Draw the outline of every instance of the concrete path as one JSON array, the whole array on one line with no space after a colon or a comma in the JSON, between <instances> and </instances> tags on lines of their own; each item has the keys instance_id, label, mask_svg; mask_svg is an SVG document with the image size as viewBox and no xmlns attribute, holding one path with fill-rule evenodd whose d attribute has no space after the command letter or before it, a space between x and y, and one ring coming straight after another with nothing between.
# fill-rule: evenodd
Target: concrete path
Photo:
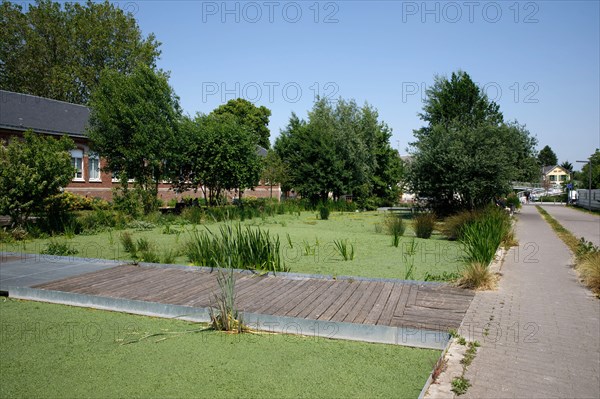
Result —
<instances>
[{"instance_id":1,"label":"concrete path","mask_svg":"<svg viewBox=\"0 0 600 399\"><path fill-rule=\"evenodd\" d=\"M13 286L28 287L35 285L105 269L113 267L119 263L113 261L94 259L67 257L0 252L0 290L7 291L9 287Z\"/></svg>"},{"instance_id":2,"label":"concrete path","mask_svg":"<svg viewBox=\"0 0 600 399\"><path fill-rule=\"evenodd\" d=\"M518 217L517 234L520 245L509 252L501 270L503 274L497 291L477 293L461 326L461 334L471 340L478 340L482 345L466 376L472 384L465 397L480 398L600 398L600 301L580 284L575 273L570 266L571 254L565 245L555 234L533 206L525 206Z\"/></svg>"},{"instance_id":3,"label":"concrete path","mask_svg":"<svg viewBox=\"0 0 600 399\"><path fill-rule=\"evenodd\" d=\"M574 234L577 238L584 237L588 241L592 241L595 245L600 246L600 216L584 212L567 207L563 205L543 205L542 207L553 217L559 221L565 228Z\"/></svg>"}]
</instances>

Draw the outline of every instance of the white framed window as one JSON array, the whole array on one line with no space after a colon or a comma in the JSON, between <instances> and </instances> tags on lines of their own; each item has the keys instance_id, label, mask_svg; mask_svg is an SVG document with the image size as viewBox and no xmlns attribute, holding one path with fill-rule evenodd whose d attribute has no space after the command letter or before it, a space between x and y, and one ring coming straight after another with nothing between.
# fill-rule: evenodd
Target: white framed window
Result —
<instances>
[{"instance_id":1,"label":"white framed window","mask_svg":"<svg viewBox=\"0 0 600 399\"><path fill-rule=\"evenodd\" d=\"M101 181L100 166L100 160L98 154L91 152L88 155L88 176L90 181Z\"/></svg>"},{"instance_id":2,"label":"white framed window","mask_svg":"<svg viewBox=\"0 0 600 399\"><path fill-rule=\"evenodd\" d=\"M83 172L83 151L78 149L74 150L71 150L71 163L74 169L74 176L73 180L78 181L84 181Z\"/></svg>"}]
</instances>

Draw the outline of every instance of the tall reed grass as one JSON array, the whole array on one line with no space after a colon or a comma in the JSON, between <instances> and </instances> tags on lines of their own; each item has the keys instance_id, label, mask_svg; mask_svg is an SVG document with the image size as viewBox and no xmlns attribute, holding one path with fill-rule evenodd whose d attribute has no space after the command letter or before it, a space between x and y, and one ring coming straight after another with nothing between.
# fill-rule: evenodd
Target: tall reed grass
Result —
<instances>
[{"instance_id":1,"label":"tall reed grass","mask_svg":"<svg viewBox=\"0 0 600 399\"><path fill-rule=\"evenodd\" d=\"M239 269L259 270L277 272L283 272L288 271L281 256L279 236L272 237L268 231L264 231L259 228L254 229L249 226L243 227L238 222L236 225L228 224L220 226L219 231L214 233L207 229L203 231L192 231L190 240L184 245L184 252L192 263L199 266L216 267L231 267Z\"/></svg>"}]
</instances>

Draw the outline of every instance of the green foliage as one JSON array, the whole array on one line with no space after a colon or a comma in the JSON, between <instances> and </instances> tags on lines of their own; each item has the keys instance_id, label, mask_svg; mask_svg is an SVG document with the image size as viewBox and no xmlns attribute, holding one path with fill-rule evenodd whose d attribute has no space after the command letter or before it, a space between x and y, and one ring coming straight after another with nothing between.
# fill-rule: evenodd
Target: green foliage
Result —
<instances>
[{"instance_id":1,"label":"green foliage","mask_svg":"<svg viewBox=\"0 0 600 399\"><path fill-rule=\"evenodd\" d=\"M272 199L273 193L273 186L277 184L286 185L288 178L288 173L286 165L279 156L273 149L269 149L266 156L262 162L263 166L262 167L261 179L270 187L270 196Z\"/></svg>"},{"instance_id":2,"label":"green foliage","mask_svg":"<svg viewBox=\"0 0 600 399\"><path fill-rule=\"evenodd\" d=\"M385 228L388 234L392 235L392 245L397 248L400 242L400 238L405 234L406 227L402 218L401 215L395 215L390 213L385 215L384 222Z\"/></svg>"},{"instance_id":3,"label":"green foliage","mask_svg":"<svg viewBox=\"0 0 600 399\"><path fill-rule=\"evenodd\" d=\"M175 188L180 190L197 189L202 190L210 205L217 205L221 197L223 190L242 190L254 187L258 184L261 170L261 161L257 153L256 142L253 134L246 125L241 124L235 116L226 113L221 115L212 114L207 116L198 115L193 119L185 117L181 123L177 154L172 160L171 170L172 174L171 180Z\"/></svg>"},{"instance_id":4,"label":"green foliage","mask_svg":"<svg viewBox=\"0 0 600 399\"><path fill-rule=\"evenodd\" d=\"M327 200L329 193L333 193L334 198L339 198L344 195L351 195L354 201L376 196L395 202L398 194L398 185L403 173L402 164L397 152L390 145L391 129L384 123L379 121L377 111L369 105L359 108L354 101L340 100L333 104L325 99L320 99L314 104L307 121L301 120L293 113L286 129L282 131L275 144L275 150L287 167L289 180L283 183L284 190L294 189L314 204Z\"/></svg>"},{"instance_id":5,"label":"green foliage","mask_svg":"<svg viewBox=\"0 0 600 399\"><path fill-rule=\"evenodd\" d=\"M134 179L133 186L137 189L133 192L139 197L145 213L149 213L157 209L157 200L158 184L167 177L165 161L173 158L180 115L178 100L168 82L167 73L156 71L144 65L139 65L129 74L122 74L113 70L103 70L98 87L92 94L90 101L91 110L89 135L91 148L102 155L107 161L107 169L118 173L123 192L127 192L129 184L127 179Z\"/></svg>"},{"instance_id":6,"label":"green foliage","mask_svg":"<svg viewBox=\"0 0 600 399\"><path fill-rule=\"evenodd\" d=\"M10 216L13 224L23 225L32 214L45 215L47 200L60 193L61 188L66 187L75 174L72 166L69 151L74 145L73 141L66 136L62 136L60 140L36 134L32 132L25 132L23 141L17 138L11 139L8 145L0 144L0 214Z\"/></svg>"},{"instance_id":7,"label":"green foliage","mask_svg":"<svg viewBox=\"0 0 600 399\"><path fill-rule=\"evenodd\" d=\"M432 281L449 282L458 280L461 276L461 274L456 272L447 272L437 273L425 272L425 274L423 278L423 281Z\"/></svg>"},{"instance_id":8,"label":"green foliage","mask_svg":"<svg viewBox=\"0 0 600 399\"><path fill-rule=\"evenodd\" d=\"M344 261L350 261L354 260L355 253L353 244L349 244L347 240L345 239L343 240L334 240L334 243L336 250L340 255Z\"/></svg>"},{"instance_id":9,"label":"green foliage","mask_svg":"<svg viewBox=\"0 0 600 399\"><path fill-rule=\"evenodd\" d=\"M46 248L41 251L42 254L52 255L59 256L65 256L74 255L80 252L76 249L71 247L68 243L61 241L56 240L52 240L47 244Z\"/></svg>"},{"instance_id":10,"label":"green foliage","mask_svg":"<svg viewBox=\"0 0 600 399\"><path fill-rule=\"evenodd\" d=\"M144 37L132 14L124 12L116 3L88 1L84 3L70 2L63 3L39 0L25 8L17 3L2 2L0 6L1 23L0 36L0 85L5 90L36 95L79 104L86 104L92 91L97 87L99 76L104 69L112 69L122 74L130 73L138 63L153 67L159 55L159 45L153 34Z\"/></svg>"},{"instance_id":11,"label":"green foliage","mask_svg":"<svg viewBox=\"0 0 600 399\"><path fill-rule=\"evenodd\" d=\"M462 376L460 377L456 377L452 380L451 384L452 388L451 390L459 396L465 394L471 385L469 381L469 380Z\"/></svg>"},{"instance_id":12,"label":"green foliage","mask_svg":"<svg viewBox=\"0 0 600 399\"><path fill-rule=\"evenodd\" d=\"M591 171L591 181L592 189L600 189L600 149L596 149L593 155L589 158L592 162ZM582 168L581 172L577 173L575 177L580 183L580 188L589 188L589 180L590 166L587 162Z\"/></svg>"},{"instance_id":13,"label":"green foliage","mask_svg":"<svg viewBox=\"0 0 600 399\"><path fill-rule=\"evenodd\" d=\"M324 205L319 208L319 215L321 220L329 220L330 210L328 206Z\"/></svg>"},{"instance_id":14,"label":"green foliage","mask_svg":"<svg viewBox=\"0 0 600 399\"><path fill-rule=\"evenodd\" d=\"M270 148L270 131L268 127L271 111L267 108L263 106L257 107L249 101L241 98L231 100L212 111L213 115L231 115L235 117L240 125L245 125L254 137L253 142L266 149Z\"/></svg>"},{"instance_id":15,"label":"green foliage","mask_svg":"<svg viewBox=\"0 0 600 399\"><path fill-rule=\"evenodd\" d=\"M192 237L185 245L185 252L190 262L196 265L211 267L230 267L241 269L259 270L277 272L288 271L280 254L280 245L279 236L271 237L268 231L264 231L259 228L254 229L249 226L243 227L239 223L235 225L229 224L220 226L218 233L213 233L209 230L192 232Z\"/></svg>"},{"instance_id":16,"label":"green foliage","mask_svg":"<svg viewBox=\"0 0 600 399\"><path fill-rule=\"evenodd\" d=\"M542 167L549 166L556 166L558 163L558 159L554 151L547 145L542 148L538 154L537 159L539 163Z\"/></svg>"},{"instance_id":17,"label":"green foliage","mask_svg":"<svg viewBox=\"0 0 600 399\"><path fill-rule=\"evenodd\" d=\"M486 265L490 263L494 258L497 250L506 235L510 232L511 226L510 218L505 211L496 207L489 207L476 219L463 227L461 242L464 245L466 253L466 261L471 262L477 262Z\"/></svg>"},{"instance_id":18,"label":"green foliage","mask_svg":"<svg viewBox=\"0 0 600 399\"><path fill-rule=\"evenodd\" d=\"M422 119L429 124L414 132L416 141L411 144L413 156L408 173L408 181L410 188L421 196L430 198L431 204L439 214L448 214L459 209L473 209L485 205L493 198L510 191L510 181L532 181L539 173L534 154L535 140L524 127L516 123L504 123L498 105L488 99L481 89L477 87L467 73L453 73L451 79L437 77L435 83L427 92Z\"/></svg>"},{"instance_id":19,"label":"green foliage","mask_svg":"<svg viewBox=\"0 0 600 399\"><path fill-rule=\"evenodd\" d=\"M137 252L137 248L133 240L133 238L130 232L124 231L126 232L121 233L120 238L121 243L125 252L133 255Z\"/></svg>"},{"instance_id":20,"label":"green foliage","mask_svg":"<svg viewBox=\"0 0 600 399\"><path fill-rule=\"evenodd\" d=\"M247 328L243 323L242 315L238 310L236 304L236 298L235 277L233 269L230 268L226 271L222 270L218 270L217 281L219 288L219 293L215 294L216 308L209 308L210 322L211 328L218 331L225 331L239 333L246 332Z\"/></svg>"},{"instance_id":21,"label":"green foliage","mask_svg":"<svg viewBox=\"0 0 600 399\"><path fill-rule=\"evenodd\" d=\"M434 229L436 221L436 217L435 214L429 213L421 213L415 217L414 222L414 230L417 237L426 239L430 238Z\"/></svg>"},{"instance_id":22,"label":"green foliage","mask_svg":"<svg viewBox=\"0 0 600 399\"><path fill-rule=\"evenodd\" d=\"M506 206L512 209L520 209L522 206L521 202L515 193L510 193L506 198Z\"/></svg>"},{"instance_id":23,"label":"green foliage","mask_svg":"<svg viewBox=\"0 0 600 399\"><path fill-rule=\"evenodd\" d=\"M410 244L403 248L403 260L405 264L405 271L404 280L410 280L414 279L415 273L415 255L417 254L418 244L413 237Z\"/></svg>"}]
</instances>

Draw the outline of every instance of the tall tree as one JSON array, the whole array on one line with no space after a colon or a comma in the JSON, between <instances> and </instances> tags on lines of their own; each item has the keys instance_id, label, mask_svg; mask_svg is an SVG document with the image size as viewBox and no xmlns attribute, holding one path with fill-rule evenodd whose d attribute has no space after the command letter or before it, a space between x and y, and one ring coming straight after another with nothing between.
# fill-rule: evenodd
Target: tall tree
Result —
<instances>
[{"instance_id":1,"label":"tall tree","mask_svg":"<svg viewBox=\"0 0 600 399\"><path fill-rule=\"evenodd\" d=\"M421 118L429 124L413 132L417 140L411 144L413 157L409 170L409 182L412 190L422 196L431 198L438 212L447 213L460 208L476 208L488 203L493 197L509 192L511 180L525 179L535 175L537 168L533 152L536 141L524 127L515 122L505 123L497 105L489 101L485 95L475 84L465 72L452 75L451 81L438 77L435 84L429 91Z\"/></svg>"},{"instance_id":2,"label":"tall tree","mask_svg":"<svg viewBox=\"0 0 600 399\"><path fill-rule=\"evenodd\" d=\"M563 162L563 163L559 165L570 173L574 172L573 171L573 164L568 161L567 161Z\"/></svg>"},{"instance_id":3,"label":"tall tree","mask_svg":"<svg viewBox=\"0 0 600 399\"><path fill-rule=\"evenodd\" d=\"M160 53L159 44L153 34L144 37L132 14L124 12L115 5L107 1L100 3L89 0L84 4L73 2L58 3L47 0L38 0L24 11L22 5L4 1L0 6L0 86L6 90L31 94L79 104L87 104L92 91L99 83L102 70L106 68L129 74L140 63L153 68Z\"/></svg>"},{"instance_id":4,"label":"tall tree","mask_svg":"<svg viewBox=\"0 0 600 399\"><path fill-rule=\"evenodd\" d=\"M173 152L172 146L175 141L180 115L178 99L169 85L166 73L157 72L146 66L140 64L131 74L124 74L108 69L103 72L98 88L92 94L89 138L91 148L107 160L107 170L119 173L124 191L128 186L127 179L134 179L134 186L142 196L145 212L151 212L155 206L159 182L166 177L166 162L170 159Z\"/></svg>"},{"instance_id":5,"label":"tall tree","mask_svg":"<svg viewBox=\"0 0 600 399\"><path fill-rule=\"evenodd\" d=\"M270 135L270 131L268 127L271 111L267 108L263 106L257 107L249 101L241 98L231 100L215 109L213 112L216 115L230 114L236 117L239 123L247 126L250 131L254 134L256 143L266 149L270 148L270 143L269 139Z\"/></svg>"},{"instance_id":6,"label":"tall tree","mask_svg":"<svg viewBox=\"0 0 600 399\"><path fill-rule=\"evenodd\" d=\"M74 170L69 152L74 146L74 142L65 135L59 140L54 138L41 136L32 132L26 132L23 140L14 137L6 146L0 143L0 214L9 215L14 225L23 225L31 214L40 214L44 209L47 199L56 194L74 178Z\"/></svg>"},{"instance_id":7,"label":"tall tree","mask_svg":"<svg viewBox=\"0 0 600 399\"><path fill-rule=\"evenodd\" d=\"M556 155L552 149L547 145L540 150L540 151L537 158L539 163L542 167L549 166L556 166L558 163L558 159Z\"/></svg>"},{"instance_id":8,"label":"tall tree","mask_svg":"<svg viewBox=\"0 0 600 399\"><path fill-rule=\"evenodd\" d=\"M596 149L594 153L588 158L591 162L591 177L592 189L600 189L600 149ZM580 183L579 188L589 188L590 163L586 163L582 168L581 172L577 174L577 178Z\"/></svg>"},{"instance_id":9,"label":"tall tree","mask_svg":"<svg viewBox=\"0 0 600 399\"><path fill-rule=\"evenodd\" d=\"M171 169L173 174L171 179L174 185L178 190L201 189L211 205L217 204L223 190L236 190L240 193L247 188L253 188L258 184L261 170L261 162L256 150L256 145L253 134L245 125L241 125L233 115L211 115L198 115L193 119L185 117L181 127L181 135L188 137L180 142L186 144L177 151L181 156L175 158Z\"/></svg>"},{"instance_id":10,"label":"tall tree","mask_svg":"<svg viewBox=\"0 0 600 399\"><path fill-rule=\"evenodd\" d=\"M274 197L273 196L273 186L277 184L285 185L287 178L288 174L286 166L282 160L277 153L273 149L269 149L266 156L263 160L263 167L261 177L265 184L269 185L270 189L270 198Z\"/></svg>"}]
</instances>

